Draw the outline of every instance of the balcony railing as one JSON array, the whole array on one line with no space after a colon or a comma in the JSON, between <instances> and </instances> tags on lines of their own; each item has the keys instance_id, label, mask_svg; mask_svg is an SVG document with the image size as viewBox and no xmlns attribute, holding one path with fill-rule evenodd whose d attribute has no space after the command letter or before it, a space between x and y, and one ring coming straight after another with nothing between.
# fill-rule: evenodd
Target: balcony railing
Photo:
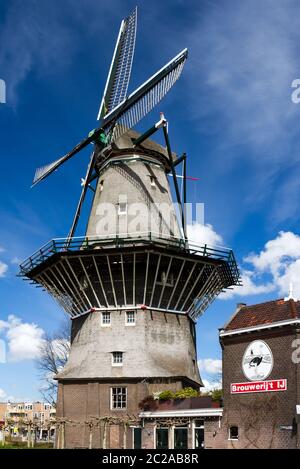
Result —
<instances>
[{"instance_id":1,"label":"balcony railing","mask_svg":"<svg viewBox=\"0 0 300 469\"><path fill-rule=\"evenodd\" d=\"M232 249L221 247L213 247L206 244L201 245L179 238L157 234L152 232L140 232L131 234L116 234L93 237L56 238L50 241L43 246L20 264L20 269L19 276L24 276L56 254L70 252L85 250L87 251L96 249L117 248L128 246L142 246L154 244L165 249L174 249L190 254L194 254L219 260L223 260L229 264L230 269L234 272L238 279L239 273Z\"/></svg>"}]
</instances>

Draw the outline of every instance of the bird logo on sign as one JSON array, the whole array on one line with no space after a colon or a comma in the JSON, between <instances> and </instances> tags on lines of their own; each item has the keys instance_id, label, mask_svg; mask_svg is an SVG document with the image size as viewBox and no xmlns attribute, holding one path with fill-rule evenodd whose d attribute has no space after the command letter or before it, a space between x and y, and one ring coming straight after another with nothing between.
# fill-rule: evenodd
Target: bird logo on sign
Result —
<instances>
[{"instance_id":1,"label":"bird logo on sign","mask_svg":"<svg viewBox=\"0 0 300 469\"><path fill-rule=\"evenodd\" d=\"M242 365L244 374L249 380L254 381L259 380L263 380L267 378L271 372L273 367L273 356L270 348L265 342L260 340L256 340L249 344L244 354L243 359Z\"/></svg>"}]
</instances>

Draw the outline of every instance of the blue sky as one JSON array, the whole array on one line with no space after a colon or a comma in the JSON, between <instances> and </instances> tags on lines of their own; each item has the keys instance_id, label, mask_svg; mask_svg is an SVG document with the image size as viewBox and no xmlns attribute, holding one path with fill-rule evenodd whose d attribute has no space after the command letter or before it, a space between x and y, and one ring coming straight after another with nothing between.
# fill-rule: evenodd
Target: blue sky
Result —
<instances>
[{"instance_id":1,"label":"blue sky","mask_svg":"<svg viewBox=\"0 0 300 469\"><path fill-rule=\"evenodd\" d=\"M198 183L189 183L189 201L205 203L205 231L198 226L198 243L205 234L208 239L233 248L243 273L244 287L219 298L198 322L198 350L204 379L214 380L221 356L218 340L218 330L234 311L237 302L256 303L288 294L289 281L293 281L295 294L300 298L299 176L300 172L300 106L291 101L291 82L300 76L299 39L300 4L295 0L276 2L268 0L231 0L165 1L138 2L138 31L130 92L184 47L189 47L189 57L180 80L156 109L139 125L138 130L144 130L158 120L159 112L164 111L170 123L170 134L173 150L188 153L188 174L201 178ZM38 398L40 382L34 361L35 347L45 332L50 333L58 329L63 321L63 314L46 294L16 278L19 262L53 237L64 237L69 230L88 158L88 151L82 152L45 182L30 190L35 168L62 155L95 127L98 109L120 22L135 6L135 1L59 0L3 0L0 4L0 78L6 81L7 103L0 105L1 168L0 231L0 337L6 344L7 362L0 364L0 398ZM77 234L83 233L84 219Z\"/></svg>"}]
</instances>

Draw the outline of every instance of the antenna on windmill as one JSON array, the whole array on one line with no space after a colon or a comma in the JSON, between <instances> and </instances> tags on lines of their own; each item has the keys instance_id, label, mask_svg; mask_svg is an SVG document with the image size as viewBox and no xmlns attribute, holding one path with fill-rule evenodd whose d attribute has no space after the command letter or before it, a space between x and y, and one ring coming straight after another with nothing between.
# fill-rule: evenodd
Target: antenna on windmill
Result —
<instances>
[{"instance_id":1,"label":"antenna on windmill","mask_svg":"<svg viewBox=\"0 0 300 469\"><path fill-rule=\"evenodd\" d=\"M135 45L137 17L137 8L135 8L129 17L122 21L99 110L98 117L100 121L100 126L92 131L69 152L60 158L36 170L32 186L46 178L90 143L94 143L94 149L89 162L82 190L68 238L72 238L74 234L80 215L82 207L90 182L98 176L93 175L97 161L103 154L103 150L132 128L150 112L164 97L180 76L188 54L187 48L183 50L169 62L127 97L127 92L131 71ZM163 128L166 141L174 179L176 179L175 171L173 171L172 155L168 141L168 134L166 124ZM180 200L179 193L177 189L177 179L175 185L177 196Z\"/></svg>"}]
</instances>

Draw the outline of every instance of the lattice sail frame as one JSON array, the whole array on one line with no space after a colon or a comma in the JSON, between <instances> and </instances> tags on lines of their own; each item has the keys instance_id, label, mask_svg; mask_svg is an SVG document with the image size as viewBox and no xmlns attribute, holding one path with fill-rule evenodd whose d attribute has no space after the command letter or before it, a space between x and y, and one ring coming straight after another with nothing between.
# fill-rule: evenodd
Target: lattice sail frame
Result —
<instances>
[{"instance_id":1,"label":"lattice sail frame","mask_svg":"<svg viewBox=\"0 0 300 469\"><path fill-rule=\"evenodd\" d=\"M125 98L127 93L129 81L131 73L133 59L134 55L137 24L137 9L136 7L129 17L122 21L112 60L110 67L108 76L104 91L103 97L101 102L97 120L101 119L119 105Z\"/></svg>"},{"instance_id":2,"label":"lattice sail frame","mask_svg":"<svg viewBox=\"0 0 300 469\"><path fill-rule=\"evenodd\" d=\"M109 140L113 142L133 127L149 113L163 98L179 78L188 55L186 48L175 57L145 82L127 98L122 101L119 105L105 116L101 123L100 129L104 129L109 136ZM78 144L72 151L55 161L37 169L34 178L33 185L49 175L62 164L88 145L93 139L92 135Z\"/></svg>"},{"instance_id":3,"label":"lattice sail frame","mask_svg":"<svg viewBox=\"0 0 300 469\"><path fill-rule=\"evenodd\" d=\"M105 129L109 128L111 135L111 141L114 141L136 125L140 121L161 101L179 78L188 55L186 48L175 57L145 82L118 106L103 119L102 126Z\"/></svg>"}]
</instances>

